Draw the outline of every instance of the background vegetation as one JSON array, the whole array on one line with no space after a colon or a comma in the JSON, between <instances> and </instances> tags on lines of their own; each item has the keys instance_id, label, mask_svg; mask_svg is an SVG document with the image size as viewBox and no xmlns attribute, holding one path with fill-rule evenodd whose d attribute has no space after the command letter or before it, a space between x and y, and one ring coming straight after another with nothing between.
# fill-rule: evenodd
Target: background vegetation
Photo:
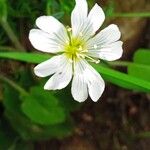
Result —
<instances>
[{"instance_id":1,"label":"background vegetation","mask_svg":"<svg viewBox=\"0 0 150 150\"><path fill-rule=\"evenodd\" d=\"M122 32L122 36L124 43L124 55L122 61L118 61L109 63L103 62L99 65L92 65L103 77L108 82L106 90L101 99L98 103L94 103L89 100L82 104L75 102L72 98L70 92L70 87L64 89L60 91L43 91L43 85L47 79L42 79L36 78L33 72L34 65L50 58L50 55L42 54L34 50L28 39L29 30L35 27L35 22L36 18L42 15L50 15L54 16L66 25L70 25L70 15L75 3L74 0L31 0L0 0L0 149L5 150L15 150L50 149L55 150L59 149L63 150L82 149L84 150L115 149L121 150L132 149L148 150L149 139L150 135L150 122L149 118L150 106L150 41L149 19L150 15L149 11L150 9L148 0L132 2L127 1L123 2L119 0L109 1L97 1L102 6L105 11L107 18L103 28L108 24L115 23L119 26ZM96 1L89 0L90 9Z\"/></svg>"}]
</instances>

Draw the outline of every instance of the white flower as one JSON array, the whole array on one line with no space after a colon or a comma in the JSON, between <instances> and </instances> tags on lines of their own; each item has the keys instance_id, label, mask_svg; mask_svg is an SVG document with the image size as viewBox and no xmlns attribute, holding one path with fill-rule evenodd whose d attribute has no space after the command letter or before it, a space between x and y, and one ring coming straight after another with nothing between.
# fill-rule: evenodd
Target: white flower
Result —
<instances>
[{"instance_id":1,"label":"white flower","mask_svg":"<svg viewBox=\"0 0 150 150\"><path fill-rule=\"evenodd\" d=\"M55 90L65 88L70 82L72 80L71 92L74 99L79 102L84 102L88 97L88 93L91 98L95 102L99 99L102 94L104 90L105 84L99 73L97 73L93 67L89 65L87 61L98 63L100 59L111 61L121 58L123 52L122 47L122 42L118 41L121 35L119 30L117 26L113 24L110 25L101 31L96 35L95 34L102 24L105 18L104 13L100 6L96 4L88 14L88 8L86 0L76 0L76 5L71 15L71 24L72 28L65 27L57 20L51 16L41 16L36 20L36 24L40 29L32 29L29 34L29 38L33 46L40 51L49 53L58 54L57 56L54 56L50 59L36 66L34 69L35 74L40 77L52 76L47 82L44 87L44 89L49 90Z\"/></svg>"}]
</instances>

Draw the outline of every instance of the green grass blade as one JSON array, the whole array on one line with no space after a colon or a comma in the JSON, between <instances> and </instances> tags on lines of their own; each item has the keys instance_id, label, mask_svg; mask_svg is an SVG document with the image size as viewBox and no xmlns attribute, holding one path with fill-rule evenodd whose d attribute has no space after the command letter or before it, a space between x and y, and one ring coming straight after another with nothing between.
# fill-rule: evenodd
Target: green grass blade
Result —
<instances>
[{"instance_id":1,"label":"green grass blade","mask_svg":"<svg viewBox=\"0 0 150 150\"><path fill-rule=\"evenodd\" d=\"M142 79L128 75L112 69L104 67L105 66L94 64L91 65L102 75L104 79L114 84L124 88L136 90L144 92L150 92L150 82L148 82ZM10 59L14 59L15 60L20 61L37 64L38 63L40 63L50 58L51 56L49 55L33 53L28 53L10 52L1 52L0 54L0 58Z\"/></svg>"}]
</instances>

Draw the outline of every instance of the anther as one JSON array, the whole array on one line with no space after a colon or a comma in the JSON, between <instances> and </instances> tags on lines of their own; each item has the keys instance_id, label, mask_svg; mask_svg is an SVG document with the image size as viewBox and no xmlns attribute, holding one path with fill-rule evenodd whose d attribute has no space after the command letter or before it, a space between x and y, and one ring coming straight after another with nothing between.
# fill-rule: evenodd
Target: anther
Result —
<instances>
[{"instance_id":1,"label":"anther","mask_svg":"<svg viewBox=\"0 0 150 150\"><path fill-rule=\"evenodd\" d=\"M95 43L94 48L95 49L99 48L98 47Z\"/></svg>"},{"instance_id":2,"label":"anther","mask_svg":"<svg viewBox=\"0 0 150 150\"><path fill-rule=\"evenodd\" d=\"M76 54L77 58L80 58L80 55L78 54Z\"/></svg>"},{"instance_id":3,"label":"anther","mask_svg":"<svg viewBox=\"0 0 150 150\"><path fill-rule=\"evenodd\" d=\"M93 62L97 64L101 61L100 60L96 60L91 57L87 55L84 56L88 58L90 62Z\"/></svg>"},{"instance_id":4,"label":"anther","mask_svg":"<svg viewBox=\"0 0 150 150\"><path fill-rule=\"evenodd\" d=\"M83 50L82 46L80 46L78 50L81 51Z\"/></svg>"},{"instance_id":5,"label":"anther","mask_svg":"<svg viewBox=\"0 0 150 150\"><path fill-rule=\"evenodd\" d=\"M72 28L68 27L67 30L69 32L73 31L72 30Z\"/></svg>"},{"instance_id":6,"label":"anther","mask_svg":"<svg viewBox=\"0 0 150 150\"><path fill-rule=\"evenodd\" d=\"M86 49L81 52L88 52L88 50Z\"/></svg>"},{"instance_id":7,"label":"anther","mask_svg":"<svg viewBox=\"0 0 150 150\"><path fill-rule=\"evenodd\" d=\"M96 64L100 63L100 60L98 60L95 62Z\"/></svg>"}]
</instances>

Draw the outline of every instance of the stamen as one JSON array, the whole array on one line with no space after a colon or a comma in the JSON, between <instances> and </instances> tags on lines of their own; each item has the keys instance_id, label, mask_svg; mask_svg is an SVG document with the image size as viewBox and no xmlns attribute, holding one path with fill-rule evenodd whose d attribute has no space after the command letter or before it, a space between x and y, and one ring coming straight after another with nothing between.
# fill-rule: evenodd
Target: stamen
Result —
<instances>
[{"instance_id":1,"label":"stamen","mask_svg":"<svg viewBox=\"0 0 150 150\"><path fill-rule=\"evenodd\" d=\"M84 56L88 58L90 62L93 62L97 64L101 61L100 60L94 59L91 57L87 55Z\"/></svg>"},{"instance_id":2,"label":"stamen","mask_svg":"<svg viewBox=\"0 0 150 150\"><path fill-rule=\"evenodd\" d=\"M80 52L89 52L87 51L89 50L85 49Z\"/></svg>"},{"instance_id":3,"label":"stamen","mask_svg":"<svg viewBox=\"0 0 150 150\"><path fill-rule=\"evenodd\" d=\"M73 28L67 27L67 31L70 32L73 30L71 29Z\"/></svg>"},{"instance_id":4,"label":"stamen","mask_svg":"<svg viewBox=\"0 0 150 150\"><path fill-rule=\"evenodd\" d=\"M82 46L80 46L78 50L81 51L83 50Z\"/></svg>"},{"instance_id":5,"label":"stamen","mask_svg":"<svg viewBox=\"0 0 150 150\"><path fill-rule=\"evenodd\" d=\"M78 53L76 54L77 58L80 58L80 55Z\"/></svg>"},{"instance_id":6,"label":"stamen","mask_svg":"<svg viewBox=\"0 0 150 150\"><path fill-rule=\"evenodd\" d=\"M79 54L81 58L85 59L85 55L83 54Z\"/></svg>"},{"instance_id":7,"label":"stamen","mask_svg":"<svg viewBox=\"0 0 150 150\"><path fill-rule=\"evenodd\" d=\"M98 60L95 62L96 64L100 63L100 60Z\"/></svg>"}]
</instances>

